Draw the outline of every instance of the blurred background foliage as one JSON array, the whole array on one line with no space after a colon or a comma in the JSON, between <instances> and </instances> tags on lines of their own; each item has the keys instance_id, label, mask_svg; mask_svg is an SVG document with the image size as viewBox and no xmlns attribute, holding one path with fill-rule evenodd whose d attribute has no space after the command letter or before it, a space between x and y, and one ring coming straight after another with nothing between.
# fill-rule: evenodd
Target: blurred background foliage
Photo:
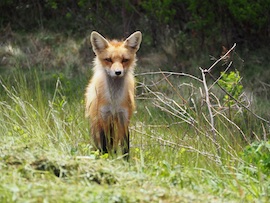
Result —
<instances>
[{"instance_id":1,"label":"blurred background foliage","mask_svg":"<svg viewBox=\"0 0 270 203\"><path fill-rule=\"evenodd\" d=\"M90 30L98 30L106 35L114 37L125 37L135 30L139 29L143 31L144 35L148 36L149 45L154 46L170 32L171 36L182 32L199 41L201 45L213 46L215 41L227 46L229 46L233 43L244 43L252 47L266 44L261 42L269 42L270 28L270 0L260 0L256 1L244 0L217 0L213 1L187 0L114 0L109 1L103 0L94 1L80 0L23 0L2 0L0 3L0 14L1 12L0 26L3 28L10 24L13 30L28 31L39 29L48 29L54 31L68 31L83 35ZM209 41L211 38L212 44Z\"/></svg>"},{"instance_id":2,"label":"blurred background foliage","mask_svg":"<svg viewBox=\"0 0 270 203\"><path fill-rule=\"evenodd\" d=\"M234 68L240 71L249 81L256 82L258 77L263 83L267 83L270 75L268 58L269 52L268 46L270 42L270 0L212 0L208 1L192 0L115 0L108 1L104 0L0 0L0 40L2 44L6 43L10 37L14 37L13 33L32 33L43 30L55 33L60 33L73 38L86 39L92 30L96 30L106 37L117 38L126 37L135 30L141 30L143 34L143 41L139 56L139 61L157 69L189 72L193 74L199 73L197 66L207 67L212 63L209 59L209 55L219 59L223 49L227 50L236 42L238 55L234 54L230 59L234 61ZM56 39L50 41L50 35L43 39L49 47L62 42ZM85 52L80 49L81 53L90 58ZM224 68L217 70L218 75ZM89 60L82 59L88 63Z\"/></svg>"}]
</instances>

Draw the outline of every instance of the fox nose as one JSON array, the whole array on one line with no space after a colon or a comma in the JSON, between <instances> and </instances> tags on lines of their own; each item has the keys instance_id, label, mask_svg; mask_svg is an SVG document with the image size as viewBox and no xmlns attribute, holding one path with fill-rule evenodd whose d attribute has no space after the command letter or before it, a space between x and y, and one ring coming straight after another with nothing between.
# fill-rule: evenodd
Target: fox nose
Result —
<instances>
[{"instance_id":1,"label":"fox nose","mask_svg":"<svg viewBox=\"0 0 270 203\"><path fill-rule=\"evenodd\" d=\"M121 75L122 72L120 71L115 71L115 73L117 76Z\"/></svg>"}]
</instances>

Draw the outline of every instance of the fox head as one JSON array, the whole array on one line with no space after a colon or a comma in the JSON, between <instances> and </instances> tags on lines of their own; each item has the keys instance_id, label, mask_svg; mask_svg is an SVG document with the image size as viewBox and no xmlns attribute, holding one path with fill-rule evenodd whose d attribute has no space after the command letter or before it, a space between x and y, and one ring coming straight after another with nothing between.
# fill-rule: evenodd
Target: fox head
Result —
<instances>
[{"instance_id":1,"label":"fox head","mask_svg":"<svg viewBox=\"0 0 270 203\"><path fill-rule=\"evenodd\" d=\"M135 32L129 36L126 40L120 41L114 40L110 41L106 39L101 35L97 32L93 31L90 38L93 50L96 55L96 62L98 67L104 68L107 74L111 77L123 77L128 71L132 71L134 65L136 61L136 53L139 49L142 38L142 35L140 31Z\"/></svg>"}]
</instances>

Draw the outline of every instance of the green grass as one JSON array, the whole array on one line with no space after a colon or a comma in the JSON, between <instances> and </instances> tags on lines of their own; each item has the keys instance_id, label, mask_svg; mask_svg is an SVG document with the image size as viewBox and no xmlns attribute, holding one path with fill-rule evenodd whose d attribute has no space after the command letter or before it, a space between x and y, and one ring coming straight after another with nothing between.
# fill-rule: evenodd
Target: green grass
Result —
<instances>
[{"instance_id":1,"label":"green grass","mask_svg":"<svg viewBox=\"0 0 270 203\"><path fill-rule=\"evenodd\" d=\"M216 135L214 139L209 122L209 114L205 101L202 84L198 81L185 76L171 76L165 79L163 74L137 76L137 110L133 117L130 127L131 133L131 154L129 163L125 161L119 156L101 155L91 147L88 122L84 117L84 91L88 78L85 71L76 73L68 67L77 61L68 54L66 58L61 59L67 64L66 69L57 70L53 68L46 69L44 65L36 66L21 67L19 63L11 69L2 71L0 89L0 120L1 124L0 131L1 140L0 149L0 202L268 202L270 198L269 159L270 152L269 141L262 141L269 136L269 125L257 119L251 114L235 105L230 109L222 105L218 105L217 100L222 101L222 94L215 85L211 99L213 106ZM51 51L59 51L58 56L64 56L62 52L69 49L57 47ZM269 102L265 101L263 107L265 108L264 115L269 114ZM260 108L255 100L250 108L255 111ZM45 44L56 40L52 35ZM79 50L75 42L71 45ZM43 34L37 39L44 40ZM13 63L17 56L13 56ZM64 47L70 47L66 43ZM63 39L59 40L64 43Z\"/></svg>"}]
</instances>

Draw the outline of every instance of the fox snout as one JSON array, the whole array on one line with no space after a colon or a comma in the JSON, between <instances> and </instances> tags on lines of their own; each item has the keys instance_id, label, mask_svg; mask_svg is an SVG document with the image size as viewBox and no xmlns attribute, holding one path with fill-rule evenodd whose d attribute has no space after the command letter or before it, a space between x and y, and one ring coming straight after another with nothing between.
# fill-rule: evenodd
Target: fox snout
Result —
<instances>
[{"instance_id":1,"label":"fox snout","mask_svg":"<svg viewBox=\"0 0 270 203\"><path fill-rule=\"evenodd\" d=\"M124 76L124 69L122 64L120 63L113 63L110 70L110 76L113 77L120 77Z\"/></svg>"}]
</instances>

